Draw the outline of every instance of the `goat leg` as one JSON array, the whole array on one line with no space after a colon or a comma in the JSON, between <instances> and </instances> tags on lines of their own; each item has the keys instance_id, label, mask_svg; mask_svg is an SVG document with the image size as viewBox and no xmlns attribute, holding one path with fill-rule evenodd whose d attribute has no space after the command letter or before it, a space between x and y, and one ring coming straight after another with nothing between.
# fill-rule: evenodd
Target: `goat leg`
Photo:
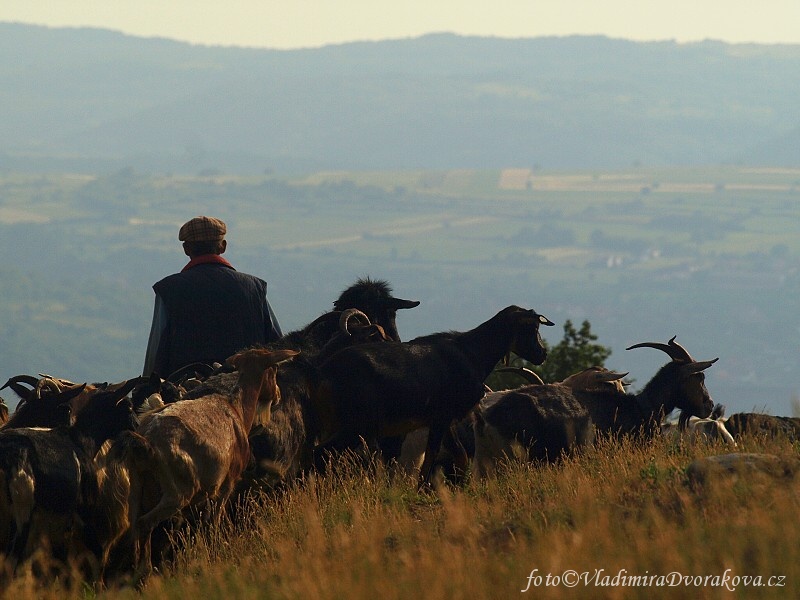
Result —
<instances>
[{"instance_id":1,"label":"goat leg","mask_svg":"<svg viewBox=\"0 0 800 600\"><path fill-rule=\"evenodd\" d=\"M448 424L437 423L430 425L424 460L420 472L420 480L418 488L421 489L430 486L433 470L435 460L439 452L444 435L448 428Z\"/></svg>"}]
</instances>

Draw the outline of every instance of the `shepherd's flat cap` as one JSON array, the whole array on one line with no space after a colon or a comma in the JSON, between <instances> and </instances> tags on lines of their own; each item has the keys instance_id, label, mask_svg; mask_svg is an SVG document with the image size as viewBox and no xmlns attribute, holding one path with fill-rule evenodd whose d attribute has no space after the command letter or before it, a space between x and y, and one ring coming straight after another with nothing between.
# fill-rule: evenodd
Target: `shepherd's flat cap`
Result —
<instances>
[{"instance_id":1,"label":"shepherd's flat cap","mask_svg":"<svg viewBox=\"0 0 800 600\"><path fill-rule=\"evenodd\" d=\"M179 235L179 241L186 242L196 242L217 241L223 239L226 233L226 226L224 222L216 218L204 216L200 216L192 219L187 222L180 228Z\"/></svg>"}]
</instances>

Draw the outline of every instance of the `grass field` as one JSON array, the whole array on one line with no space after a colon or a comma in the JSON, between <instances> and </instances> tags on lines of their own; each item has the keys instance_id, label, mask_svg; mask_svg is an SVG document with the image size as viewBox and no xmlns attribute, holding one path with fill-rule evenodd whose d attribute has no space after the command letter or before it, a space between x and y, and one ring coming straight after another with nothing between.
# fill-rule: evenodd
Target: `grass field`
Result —
<instances>
[{"instance_id":1,"label":"grass field","mask_svg":"<svg viewBox=\"0 0 800 600\"><path fill-rule=\"evenodd\" d=\"M660 439L644 445L604 440L595 447L556 466L506 465L495 478L420 494L411 480L390 477L382 468L369 474L344 460L335 475L311 479L279 496L251 498L237 527L227 522L220 531L204 530L184 542L174 562L148 580L141 593L127 588L97 592L83 585L66 586L61 581L42 588L23 575L14 581L6 597L22 599L105 598L202 598L206 599L255 598L373 599L378 598L621 598L791 598L800 592L800 526L797 519L800 485L797 449L785 440L745 439L736 452L769 452L781 458L783 468L778 475L733 475L691 484L685 469L695 458L729 452L728 447L711 445L677 446Z\"/></svg>"}]
</instances>

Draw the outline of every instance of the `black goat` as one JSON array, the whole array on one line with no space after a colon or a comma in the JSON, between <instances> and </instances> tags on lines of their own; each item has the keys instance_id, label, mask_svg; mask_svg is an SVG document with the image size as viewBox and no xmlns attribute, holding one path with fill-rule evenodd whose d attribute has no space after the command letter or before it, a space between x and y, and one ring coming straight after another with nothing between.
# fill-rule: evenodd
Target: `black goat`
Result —
<instances>
[{"instance_id":1,"label":"black goat","mask_svg":"<svg viewBox=\"0 0 800 600\"><path fill-rule=\"evenodd\" d=\"M301 350L301 355L278 371L278 382L283 400L273 409L271 421L253 431L250 441L256 465L255 471L247 474L260 479L265 477L270 480L291 481L313 465L312 450L316 440L313 432L319 429L319 419L311 404L309 384L316 377L316 366L319 361L344 346L367 342L369 335L378 335L374 330L357 326L358 332L355 337L342 337L342 314L349 309L357 309L366 316L369 324L382 328L383 336L372 341L400 341L396 323L397 310L415 308L420 301L395 298L391 287L385 280L364 277L344 289L333 303L334 311L322 315L301 329L287 334L273 347Z\"/></svg>"},{"instance_id":2,"label":"black goat","mask_svg":"<svg viewBox=\"0 0 800 600\"><path fill-rule=\"evenodd\" d=\"M574 390L575 397L586 407L598 432L608 432L614 434L642 434L652 436L659 432L662 419L677 407L686 414L704 418L710 415L714 404L706 387L704 371L718 360L695 361L684 348L674 341L674 336L667 344L650 342L631 345L627 350L647 347L661 350L669 355L672 361L662 367L638 394L626 393L610 388L603 390Z\"/></svg>"},{"instance_id":3,"label":"black goat","mask_svg":"<svg viewBox=\"0 0 800 600\"><path fill-rule=\"evenodd\" d=\"M343 311L350 308L355 308L365 313L370 323L380 325L390 340L401 341L396 324L396 310L415 308L421 302L395 298L391 295L393 291L387 281L371 279L367 277L358 280L352 285L343 291L334 303L334 310Z\"/></svg>"},{"instance_id":4,"label":"black goat","mask_svg":"<svg viewBox=\"0 0 800 600\"><path fill-rule=\"evenodd\" d=\"M99 560L100 544L98 531L92 526L98 492L93 460L101 445L124 430L133 430L137 425L131 402L126 396L139 380L131 381L110 391L98 390L89 400L70 426L61 426L50 429L32 428L4 429L0 434L0 520L7 528L0 536L12 570L20 561L30 557L35 550L49 542L55 558L64 560L77 541L77 548L87 547Z\"/></svg>"},{"instance_id":5,"label":"black goat","mask_svg":"<svg viewBox=\"0 0 800 600\"><path fill-rule=\"evenodd\" d=\"M396 323L397 310L413 308L419 305L419 301L406 300L393 297L391 287L385 280L375 280L368 277L358 280L342 292L338 299L333 302L334 310L324 314L302 328L287 334L269 346L274 349L283 348L300 350L302 355L315 356L331 339L340 330L339 319L342 312L348 309L357 309L364 313L370 323L381 326L387 337L394 341L400 341Z\"/></svg>"},{"instance_id":6,"label":"black goat","mask_svg":"<svg viewBox=\"0 0 800 600\"><path fill-rule=\"evenodd\" d=\"M484 380L503 356L513 352L534 364L543 363L547 355L539 333L540 325L552 326L553 322L531 310L509 306L487 321L467 332L442 332L395 344L363 344L341 350L319 366L320 381L312 395L319 419L317 435L322 444L317 448L317 463L320 467L328 452L360 448L363 439L371 450L377 450L379 438L402 435L421 427L430 427L421 476L423 485L430 482L431 468L445 434L453 422L464 417L484 396Z\"/></svg>"},{"instance_id":7,"label":"black goat","mask_svg":"<svg viewBox=\"0 0 800 600\"><path fill-rule=\"evenodd\" d=\"M800 418L794 417L778 416L752 412L748 413L735 413L722 421L727 431L734 437L745 435L763 435L771 438L784 437L793 442L800 439Z\"/></svg>"},{"instance_id":8,"label":"black goat","mask_svg":"<svg viewBox=\"0 0 800 600\"><path fill-rule=\"evenodd\" d=\"M488 393L474 412L474 451L473 470L477 476L484 477L493 471L495 462L499 460L517 458L533 462L545 461L554 462L564 454L594 442L595 432L588 410L576 400L569 385L559 384L538 384L515 389Z\"/></svg>"},{"instance_id":9,"label":"black goat","mask_svg":"<svg viewBox=\"0 0 800 600\"><path fill-rule=\"evenodd\" d=\"M47 377L38 378L28 375L19 375L9 379L1 389L9 387L20 399L14 411L3 425L1 430L28 427L51 427L66 426L70 424L70 418L79 412L89 399L99 388L97 384L76 384Z\"/></svg>"},{"instance_id":10,"label":"black goat","mask_svg":"<svg viewBox=\"0 0 800 600\"><path fill-rule=\"evenodd\" d=\"M535 372L525 367L499 367L494 371L516 373L531 385L505 390L489 391L470 415L459 421L453 429L456 438L447 449L443 446L435 462L435 469L440 469L446 478L456 484L462 481L466 468L456 462L460 457L451 449L455 445L465 453L467 459L473 459L473 470L477 476L484 476L492 471L496 460L508 457L522 458L528 460L555 460L561 453L587 444L594 440L594 429L587 411L570 392L574 390L616 389L624 393L624 385L621 380L628 373L618 373L596 366L582 370L557 383L545 384ZM403 447L400 462L407 472L418 467L423 458L424 442L419 434L428 434L424 428L413 432Z\"/></svg>"},{"instance_id":11,"label":"black goat","mask_svg":"<svg viewBox=\"0 0 800 600\"><path fill-rule=\"evenodd\" d=\"M282 367L277 376L282 400L272 411L270 422L256 426L251 433L250 442L255 468L248 470L241 487L246 488L251 485L270 485L293 480L312 465L312 449L316 440L310 431L316 430L318 420L310 401L310 382L315 379L316 366L320 359L330 355L344 346L370 341L398 340L396 321L396 310L416 307L420 302L394 298L388 282L366 278L359 280L344 290L333 304L336 310L322 315L304 327L289 333L268 347L273 350L282 349L300 350L298 357ZM236 381L236 375L222 373L211 377L200 387L187 393L185 398L196 398L211 392L230 393ZM344 326L341 319L347 314L356 317L349 309L356 309L367 316L368 322L345 319Z\"/></svg>"}]
</instances>

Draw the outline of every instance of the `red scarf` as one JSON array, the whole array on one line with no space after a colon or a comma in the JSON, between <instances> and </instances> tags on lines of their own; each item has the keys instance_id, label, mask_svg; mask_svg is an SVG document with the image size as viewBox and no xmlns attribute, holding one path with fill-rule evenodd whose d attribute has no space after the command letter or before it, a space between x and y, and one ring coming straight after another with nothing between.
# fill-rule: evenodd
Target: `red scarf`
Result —
<instances>
[{"instance_id":1,"label":"red scarf","mask_svg":"<svg viewBox=\"0 0 800 600\"><path fill-rule=\"evenodd\" d=\"M213 254L205 254L194 258L185 266L183 268L181 272L185 271L195 266L202 264L218 264L235 270L234 268L226 259L219 255Z\"/></svg>"}]
</instances>

